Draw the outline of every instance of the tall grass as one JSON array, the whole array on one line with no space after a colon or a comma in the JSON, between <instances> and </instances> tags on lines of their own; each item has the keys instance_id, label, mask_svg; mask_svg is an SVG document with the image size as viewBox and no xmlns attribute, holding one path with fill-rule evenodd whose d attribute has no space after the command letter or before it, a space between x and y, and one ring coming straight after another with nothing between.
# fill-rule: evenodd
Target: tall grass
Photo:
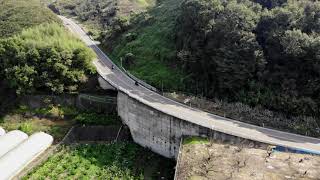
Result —
<instances>
[{"instance_id":1,"label":"tall grass","mask_svg":"<svg viewBox=\"0 0 320 180\"><path fill-rule=\"evenodd\" d=\"M132 29L122 34L115 44L108 45L108 41L106 41L107 46L113 46L112 56L114 60L119 62L120 58L124 57L126 53L132 53L135 58L133 66L128 69L134 75L159 88L164 87L169 90L176 89L183 86L183 81L185 74L175 66L173 61L176 53L174 37L175 18L178 13L178 7L180 0L176 1L172 0L161 1L157 6L149 9L144 15L139 15L133 20ZM126 33L137 34L136 38L132 41L126 41Z\"/></svg>"},{"instance_id":2,"label":"tall grass","mask_svg":"<svg viewBox=\"0 0 320 180\"><path fill-rule=\"evenodd\" d=\"M44 23L48 23L53 22L59 23L60 21L49 9L45 7L41 4L40 0L0 0L0 38L8 37L21 32L25 28L27 28Z\"/></svg>"},{"instance_id":3,"label":"tall grass","mask_svg":"<svg viewBox=\"0 0 320 180\"><path fill-rule=\"evenodd\" d=\"M23 30L17 37L18 37L24 41L24 43L28 44L29 46L38 47L52 46L61 48L65 49L69 49L86 48L85 44L79 39L75 37L75 36L68 32L60 25L56 23L52 23L50 24L43 24L36 27Z\"/></svg>"}]
</instances>

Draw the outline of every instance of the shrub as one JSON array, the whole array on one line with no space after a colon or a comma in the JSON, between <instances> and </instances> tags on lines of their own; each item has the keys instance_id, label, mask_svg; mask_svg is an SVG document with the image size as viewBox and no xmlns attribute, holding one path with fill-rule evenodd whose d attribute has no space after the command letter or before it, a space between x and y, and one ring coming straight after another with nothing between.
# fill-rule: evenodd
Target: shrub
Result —
<instances>
[{"instance_id":1,"label":"shrub","mask_svg":"<svg viewBox=\"0 0 320 180\"><path fill-rule=\"evenodd\" d=\"M66 31L64 28L57 24L46 24L25 30L19 35L1 41L0 48L0 67L2 68L4 76L10 87L16 89L16 94L24 94L42 90L58 93L76 91L79 85L87 81L87 75L95 73L95 69L91 62L95 55L94 55L93 51L88 48L78 39Z\"/></svg>"},{"instance_id":2,"label":"shrub","mask_svg":"<svg viewBox=\"0 0 320 180\"><path fill-rule=\"evenodd\" d=\"M118 116L114 115L105 115L93 113L87 112L89 113L81 113L75 117L76 122L77 122L81 124L88 125L113 125L118 124L121 122Z\"/></svg>"}]
</instances>

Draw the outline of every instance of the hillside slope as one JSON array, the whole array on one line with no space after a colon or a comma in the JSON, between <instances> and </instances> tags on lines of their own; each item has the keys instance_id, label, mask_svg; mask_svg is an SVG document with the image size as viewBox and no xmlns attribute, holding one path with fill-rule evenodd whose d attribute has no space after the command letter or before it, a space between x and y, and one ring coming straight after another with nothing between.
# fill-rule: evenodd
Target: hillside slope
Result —
<instances>
[{"instance_id":1,"label":"hillside slope","mask_svg":"<svg viewBox=\"0 0 320 180\"><path fill-rule=\"evenodd\" d=\"M146 12L133 17L131 21L124 32L114 30L112 35L108 36L108 35L101 37L103 38L102 43L110 52L114 60L119 62L122 58L122 65L135 75L156 87L163 90L176 90L183 87L185 80L186 82L187 77L180 69L177 65L175 60L176 56L175 39L175 22L176 18L179 13L179 8L180 0L165 0L158 3L155 7L151 8Z\"/></svg>"},{"instance_id":2,"label":"hillside slope","mask_svg":"<svg viewBox=\"0 0 320 180\"><path fill-rule=\"evenodd\" d=\"M4 38L18 33L22 31L22 29L49 22L60 22L58 18L50 10L46 8L41 4L40 0L27 0L29 1L21 0L0 0L0 37Z\"/></svg>"},{"instance_id":3,"label":"hillside slope","mask_svg":"<svg viewBox=\"0 0 320 180\"><path fill-rule=\"evenodd\" d=\"M109 30L112 25L124 22L129 21L131 15L138 14L144 11L148 8L154 6L155 2L154 0L57 0L49 5L49 8L58 14L76 18L84 24L88 29L95 37L99 37L101 32L105 32Z\"/></svg>"},{"instance_id":4,"label":"hillside slope","mask_svg":"<svg viewBox=\"0 0 320 180\"><path fill-rule=\"evenodd\" d=\"M59 0L49 6L57 12L64 15L76 17L87 29L91 35L101 41L103 46L109 53L114 61L120 65L123 59L122 65L133 74L143 79L152 85L162 89L176 89L182 87L184 79L183 72L175 68L175 50L174 35L175 19L178 14L180 0L177 1L169 0L155 2L154 0L135 0L131 1L123 0L112 1L90 0L83 1L75 0Z\"/></svg>"},{"instance_id":5,"label":"hillside slope","mask_svg":"<svg viewBox=\"0 0 320 180\"><path fill-rule=\"evenodd\" d=\"M292 124L285 122L290 129L298 129L299 133L318 136L320 132L320 121L313 117L320 117L320 72L319 68L320 40L320 5L319 1L305 0L300 1L294 0L233 0L229 1L217 0L158 0L154 6L149 6L143 11L112 19L115 21L100 29L96 37L104 48L114 61L141 79L163 91L182 91L186 94L193 94L210 99L221 99L226 102L239 102L260 109L266 109L283 114L283 119L268 119L265 121L283 121L291 118ZM89 18L96 21L103 13L98 10ZM249 113L244 108L240 110L244 113ZM90 20L82 20L86 24Z\"/></svg>"},{"instance_id":6,"label":"hillside slope","mask_svg":"<svg viewBox=\"0 0 320 180\"><path fill-rule=\"evenodd\" d=\"M47 23L54 22L59 23L60 21L49 9L45 7L41 4L40 0L0 0L0 39L10 37L19 34L23 29L32 27L43 23ZM8 87L8 83L3 81L2 70L1 64L0 66L0 79L1 77L0 84L0 115L7 110L10 106L15 104L15 90L13 90ZM2 63L2 59L0 59L0 63ZM2 51L1 47L0 49L1 53ZM12 56L9 57L12 59Z\"/></svg>"}]
</instances>

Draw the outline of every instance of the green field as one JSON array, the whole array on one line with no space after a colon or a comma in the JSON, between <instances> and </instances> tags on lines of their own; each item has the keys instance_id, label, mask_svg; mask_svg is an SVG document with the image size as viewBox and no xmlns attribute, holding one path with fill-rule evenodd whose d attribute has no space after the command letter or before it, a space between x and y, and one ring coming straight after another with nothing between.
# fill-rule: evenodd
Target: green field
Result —
<instances>
[{"instance_id":1,"label":"green field","mask_svg":"<svg viewBox=\"0 0 320 180\"><path fill-rule=\"evenodd\" d=\"M85 145L63 146L58 152L52 156L44 163L35 169L23 179L35 179L39 180L44 179L109 179L115 180L166 179L172 179L174 162L171 160L166 159L154 154L147 150L133 143L127 143L121 142L119 143L92 145Z\"/></svg>"}]
</instances>

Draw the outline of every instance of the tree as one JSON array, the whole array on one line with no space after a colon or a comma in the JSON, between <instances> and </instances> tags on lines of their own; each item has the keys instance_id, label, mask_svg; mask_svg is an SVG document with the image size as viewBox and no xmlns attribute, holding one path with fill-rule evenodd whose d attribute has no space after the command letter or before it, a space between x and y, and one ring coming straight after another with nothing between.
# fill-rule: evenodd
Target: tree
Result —
<instances>
[{"instance_id":1,"label":"tree","mask_svg":"<svg viewBox=\"0 0 320 180\"><path fill-rule=\"evenodd\" d=\"M201 82L206 83L201 85L210 91L206 94L210 96L218 94L221 95L234 95L238 90L243 88L252 80L258 76L263 69L264 63L263 53L259 45L253 32L259 19L260 6L247 3L239 3L235 1L230 1L224 4L219 0L187 0L182 3L182 12L177 23L177 43L178 51L185 56L178 56L182 58L181 63L185 70L194 74L194 78Z\"/></svg>"},{"instance_id":2,"label":"tree","mask_svg":"<svg viewBox=\"0 0 320 180\"><path fill-rule=\"evenodd\" d=\"M0 54L2 73L5 79L12 88L16 89L17 94L23 94L41 90L50 91L56 93L61 93L66 91L70 92L77 90L79 84L86 82L87 78L87 75L92 74L96 71L90 61L94 58L94 53L81 42L63 29L63 28L56 24L49 24L45 25L41 25L24 31L19 35L1 41Z\"/></svg>"}]
</instances>

